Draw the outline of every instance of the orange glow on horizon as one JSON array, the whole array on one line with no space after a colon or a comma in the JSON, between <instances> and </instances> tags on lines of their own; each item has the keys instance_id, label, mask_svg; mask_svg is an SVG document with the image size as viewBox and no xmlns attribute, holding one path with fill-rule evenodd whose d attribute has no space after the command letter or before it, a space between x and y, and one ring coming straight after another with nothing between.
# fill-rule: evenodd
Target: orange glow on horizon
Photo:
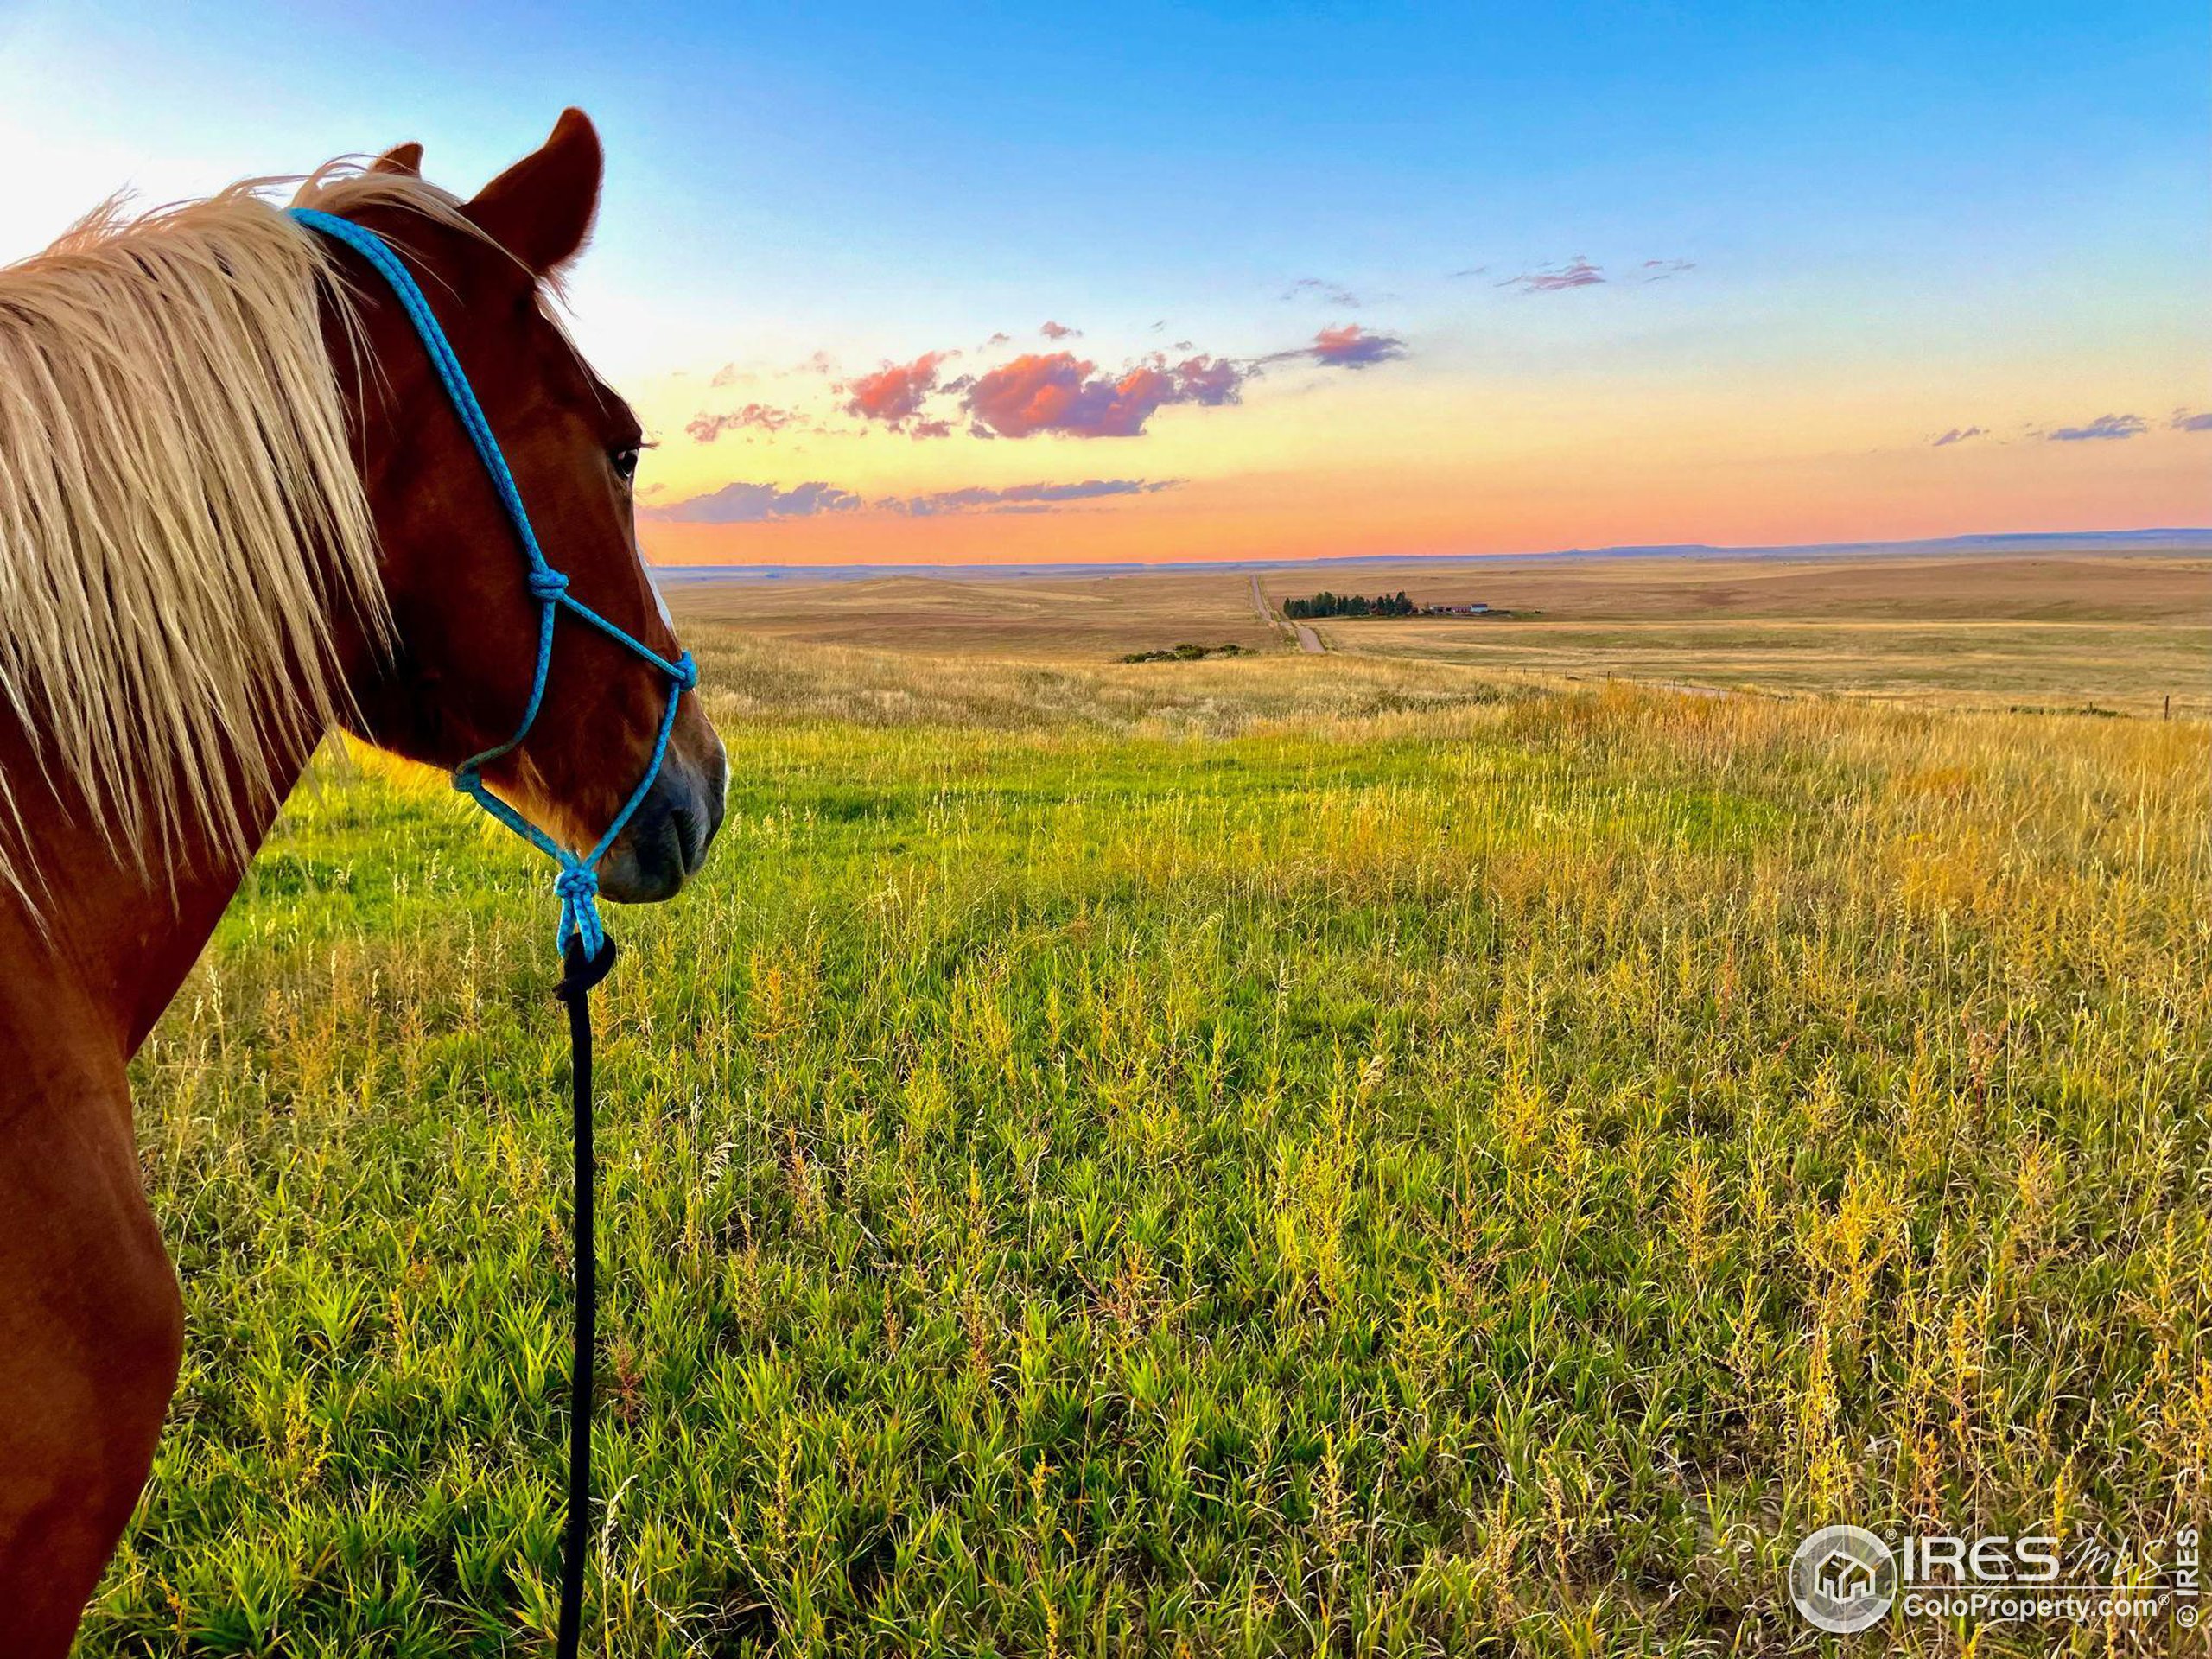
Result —
<instances>
[{"instance_id":1,"label":"orange glow on horizon","mask_svg":"<svg viewBox=\"0 0 2212 1659\"><path fill-rule=\"evenodd\" d=\"M874 509L726 525L642 521L641 539L650 556L666 564L1145 563L1372 556L1510 554L1579 547L1688 543L1756 546L1910 539L1971 534L2194 525L2212 518L2212 497L2199 454L2207 440L2177 433L2137 440L2117 455L2107 446L2020 442L1962 454L1946 450L1818 454L1752 462L1674 458L1592 469L1567 461L1328 473L1260 473L1188 482L1157 494L1061 505L1034 512L961 512L918 516Z\"/></svg>"},{"instance_id":2,"label":"orange glow on horizon","mask_svg":"<svg viewBox=\"0 0 2212 1659\"><path fill-rule=\"evenodd\" d=\"M727 524L640 522L645 548L661 563L753 564L1144 563L1374 556L1476 555L1672 543L1758 546L2212 524L2212 436L2163 417L2122 441L2057 442L2024 418L1948 445L1934 442L1967 411L2171 408L2164 335L2149 325L2116 365L2069 358L1980 374L1891 357L1824 362L1779 374L1772 365L1719 363L1665 372L1600 361L1480 374L1463 361L1414 357L1354 372L1295 367L1258 378L1231 406L1161 405L1130 435L921 438L893 430L785 432L698 442L681 434L702 402L696 385L672 381L641 390L649 425L670 436L652 456L651 503L685 503L731 485L754 491L823 485L845 509ZM901 511L887 503L941 507L946 493L1082 488L1088 480L1132 493L1027 503L1032 511ZM922 361L874 377L868 395L891 396L938 367ZM1007 431L1026 428L993 406Z\"/></svg>"}]
</instances>

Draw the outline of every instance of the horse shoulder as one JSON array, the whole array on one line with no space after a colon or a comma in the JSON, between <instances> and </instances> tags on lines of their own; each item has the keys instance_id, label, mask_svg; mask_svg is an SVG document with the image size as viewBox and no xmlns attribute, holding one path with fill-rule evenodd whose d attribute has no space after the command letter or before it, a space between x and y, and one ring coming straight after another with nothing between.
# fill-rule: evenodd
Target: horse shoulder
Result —
<instances>
[{"instance_id":1,"label":"horse shoulder","mask_svg":"<svg viewBox=\"0 0 2212 1659\"><path fill-rule=\"evenodd\" d=\"M59 977L26 975L22 953L10 952L0 974L0 1608L4 1608L14 1655L66 1655L82 1610L130 1516L150 1465L182 1352L182 1313L177 1282L145 1198L132 1129L125 1066L113 1034Z\"/></svg>"}]
</instances>

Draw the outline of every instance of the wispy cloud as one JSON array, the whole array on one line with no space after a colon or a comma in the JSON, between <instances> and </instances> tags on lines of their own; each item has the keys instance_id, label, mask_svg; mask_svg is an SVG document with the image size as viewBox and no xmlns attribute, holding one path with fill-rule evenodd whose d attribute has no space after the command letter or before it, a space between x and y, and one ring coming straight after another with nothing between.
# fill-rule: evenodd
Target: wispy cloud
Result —
<instances>
[{"instance_id":1,"label":"wispy cloud","mask_svg":"<svg viewBox=\"0 0 2212 1659\"><path fill-rule=\"evenodd\" d=\"M1694 261L1681 258L1647 258L1609 276L1604 267L1580 255L1564 264L1530 270L1496 281L1493 285L1529 294L1558 292L1605 284L1639 285L1669 280L1699 268ZM1488 266L1471 266L1450 273L1458 278L1485 274Z\"/></svg>"},{"instance_id":2,"label":"wispy cloud","mask_svg":"<svg viewBox=\"0 0 2212 1659\"><path fill-rule=\"evenodd\" d=\"M1045 338L1056 341L1072 337L1081 337L1082 330L1048 319L1040 327L1039 331Z\"/></svg>"},{"instance_id":3,"label":"wispy cloud","mask_svg":"<svg viewBox=\"0 0 2212 1659\"><path fill-rule=\"evenodd\" d=\"M1347 323L1333 327L1325 327L1318 332L1306 353L1314 361L1327 366L1358 370L1404 356L1407 349L1402 339L1389 334L1365 331L1359 324Z\"/></svg>"},{"instance_id":4,"label":"wispy cloud","mask_svg":"<svg viewBox=\"0 0 2212 1659\"><path fill-rule=\"evenodd\" d=\"M1281 296L1284 300L1316 299L1332 307L1342 308L1358 308L1362 303L1361 297L1344 285L1329 280L1313 276L1304 276L1294 281Z\"/></svg>"},{"instance_id":5,"label":"wispy cloud","mask_svg":"<svg viewBox=\"0 0 2212 1659\"><path fill-rule=\"evenodd\" d=\"M1955 427L1931 440L1931 447L1948 447L1978 437L1987 435L1986 429L1977 425L1962 428Z\"/></svg>"},{"instance_id":6,"label":"wispy cloud","mask_svg":"<svg viewBox=\"0 0 2212 1659\"><path fill-rule=\"evenodd\" d=\"M2052 441L2069 442L2129 439L2147 431L2147 423L2139 416L2107 414L2081 426L2058 428L2045 435Z\"/></svg>"},{"instance_id":7,"label":"wispy cloud","mask_svg":"<svg viewBox=\"0 0 2212 1659\"><path fill-rule=\"evenodd\" d=\"M1220 404L1236 402L1245 372L1227 360L1200 356L1171 365L1162 357L1134 365L1117 375L1100 375L1094 362L1061 353L1026 354L978 375L961 388L974 434L1019 439L1048 432L1085 438L1138 436L1158 409L1172 404Z\"/></svg>"},{"instance_id":8,"label":"wispy cloud","mask_svg":"<svg viewBox=\"0 0 2212 1659\"><path fill-rule=\"evenodd\" d=\"M847 414L880 422L897 430L918 414L925 398L938 385L939 368L953 353L930 351L907 364L886 364L880 370L853 378L843 388L849 397L843 407ZM944 429L925 431L917 429L916 436L944 435ZM943 428L943 423L923 423L925 427Z\"/></svg>"},{"instance_id":9,"label":"wispy cloud","mask_svg":"<svg viewBox=\"0 0 2212 1659\"><path fill-rule=\"evenodd\" d=\"M823 481L811 481L784 488L766 484L734 482L716 491L671 504L639 508L639 517L664 522L715 524L746 524L860 510L865 504L860 496Z\"/></svg>"},{"instance_id":10,"label":"wispy cloud","mask_svg":"<svg viewBox=\"0 0 2212 1659\"><path fill-rule=\"evenodd\" d=\"M759 524L773 520L874 512L922 517L964 512L1042 512L1096 499L1149 494L1178 486L1181 480L1095 479L1077 482L1027 484L1000 487L976 486L905 497L891 496L871 499L821 480L785 487L737 481L714 492L668 505L640 508L640 516L659 522L716 524Z\"/></svg>"},{"instance_id":11,"label":"wispy cloud","mask_svg":"<svg viewBox=\"0 0 2212 1659\"><path fill-rule=\"evenodd\" d=\"M1177 486L1181 480L1092 480L1079 482L1030 484L996 488L977 486L903 498L886 498L876 505L887 510L920 516L965 512L1042 512L1066 503L1110 497L1149 494Z\"/></svg>"},{"instance_id":12,"label":"wispy cloud","mask_svg":"<svg viewBox=\"0 0 2212 1659\"><path fill-rule=\"evenodd\" d=\"M1500 287L1514 287L1525 293L1554 292L1605 283L1607 280L1601 269L1580 255L1573 260L1559 266L1523 272L1495 284Z\"/></svg>"},{"instance_id":13,"label":"wispy cloud","mask_svg":"<svg viewBox=\"0 0 2212 1659\"><path fill-rule=\"evenodd\" d=\"M2190 432L2212 431L2212 411L2193 412L2177 409L2167 423L2170 429Z\"/></svg>"},{"instance_id":14,"label":"wispy cloud","mask_svg":"<svg viewBox=\"0 0 2212 1659\"><path fill-rule=\"evenodd\" d=\"M726 433L753 429L772 434L803 419L796 410L756 403L748 403L737 410L721 412L702 412L687 424L686 430L697 443L711 442Z\"/></svg>"}]
</instances>

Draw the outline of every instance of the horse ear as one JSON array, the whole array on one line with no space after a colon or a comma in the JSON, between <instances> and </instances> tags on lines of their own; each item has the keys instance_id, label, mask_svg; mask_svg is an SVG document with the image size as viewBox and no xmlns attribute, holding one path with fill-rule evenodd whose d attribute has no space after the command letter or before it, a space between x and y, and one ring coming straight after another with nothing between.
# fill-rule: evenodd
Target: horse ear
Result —
<instances>
[{"instance_id":1,"label":"horse ear","mask_svg":"<svg viewBox=\"0 0 2212 1659\"><path fill-rule=\"evenodd\" d=\"M371 174L419 176L424 147L420 143L410 142L395 146L378 157L366 170Z\"/></svg>"},{"instance_id":2,"label":"horse ear","mask_svg":"<svg viewBox=\"0 0 2212 1659\"><path fill-rule=\"evenodd\" d=\"M468 218L487 235L539 276L550 275L575 257L587 241L596 210L602 174L602 151L593 124L580 110L565 109L544 144L493 179L463 209Z\"/></svg>"}]
</instances>

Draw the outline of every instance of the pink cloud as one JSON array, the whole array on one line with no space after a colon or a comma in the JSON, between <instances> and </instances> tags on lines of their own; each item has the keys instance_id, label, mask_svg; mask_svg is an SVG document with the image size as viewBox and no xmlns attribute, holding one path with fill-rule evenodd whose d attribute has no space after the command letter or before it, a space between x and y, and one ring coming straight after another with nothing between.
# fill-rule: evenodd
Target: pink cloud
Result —
<instances>
[{"instance_id":1,"label":"pink cloud","mask_svg":"<svg viewBox=\"0 0 2212 1659\"><path fill-rule=\"evenodd\" d=\"M1081 331L1054 321L1048 321L1041 326L1039 333L1047 339L1056 341L1071 337L1080 337Z\"/></svg>"},{"instance_id":2,"label":"pink cloud","mask_svg":"<svg viewBox=\"0 0 2212 1659\"><path fill-rule=\"evenodd\" d=\"M930 351L907 365L887 364L878 372L855 378L842 389L849 394L845 412L865 419L880 420L896 429L918 413L925 398L938 387L939 366L950 353Z\"/></svg>"},{"instance_id":3,"label":"pink cloud","mask_svg":"<svg viewBox=\"0 0 2212 1659\"><path fill-rule=\"evenodd\" d=\"M1096 363L1061 353L1026 354L979 376L965 389L964 400L975 429L1016 439L1049 432L1084 438L1140 436L1151 416L1165 404L1184 403L1217 405L1236 401L1243 372L1226 360L1198 357L1171 367L1160 359L1132 366L1118 376L1097 375Z\"/></svg>"},{"instance_id":4,"label":"pink cloud","mask_svg":"<svg viewBox=\"0 0 2212 1659\"><path fill-rule=\"evenodd\" d=\"M1313 359L1325 365L1350 369L1361 369L1405 355L1404 342L1395 335L1368 332L1354 322L1334 327L1325 327L1318 332L1309 350Z\"/></svg>"},{"instance_id":5,"label":"pink cloud","mask_svg":"<svg viewBox=\"0 0 2212 1659\"><path fill-rule=\"evenodd\" d=\"M1209 406L1216 406L1237 401L1246 372L1228 359L1200 354L1177 364L1172 372L1179 396L1174 400Z\"/></svg>"}]
</instances>

